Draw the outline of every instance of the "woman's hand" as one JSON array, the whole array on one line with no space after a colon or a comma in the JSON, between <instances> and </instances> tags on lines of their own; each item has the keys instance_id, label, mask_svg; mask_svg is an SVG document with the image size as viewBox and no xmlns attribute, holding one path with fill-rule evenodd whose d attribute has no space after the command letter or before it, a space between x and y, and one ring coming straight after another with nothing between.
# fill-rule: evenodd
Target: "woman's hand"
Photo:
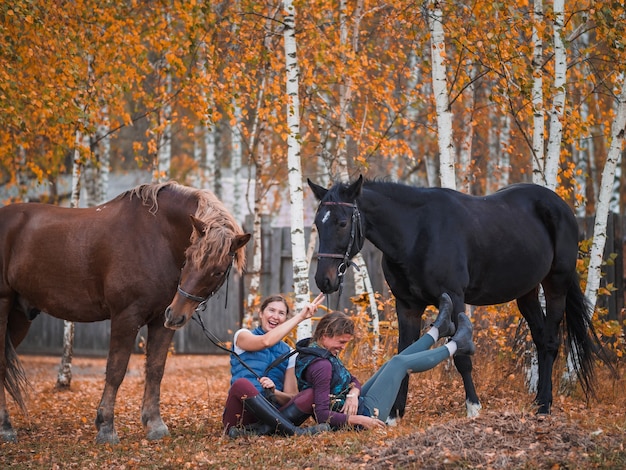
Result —
<instances>
[{"instance_id":1,"label":"woman's hand","mask_svg":"<svg viewBox=\"0 0 626 470\"><path fill-rule=\"evenodd\" d=\"M303 320L312 318L317 310L317 309L322 303L325 297L325 293L320 293L312 302L305 305L300 314Z\"/></svg>"},{"instance_id":2,"label":"woman's hand","mask_svg":"<svg viewBox=\"0 0 626 470\"><path fill-rule=\"evenodd\" d=\"M367 429L373 429L377 428L381 429L386 427L385 423L380 420L376 418L359 415L352 415L348 417L348 423L352 425L359 425Z\"/></svg>"},{"instance_id":3,"label":"woman's hand","mask_svg":"<svg viewBox=\"0 0 626 470\"><path fill-rule=\"evenodd\" d=\"M344 405L340 411L345 414L350 415L356 415L358 410L359 401L359 397L358 393L356 393L355 389L352 389L346 398Z\"/></svg>"},{"instance_id":4,"label":"woman's hand","mask_svg":"<svg viewBox=\"0 0 626 470\"><path fill-rule=\"evenodd\" d=\"M275 390L275 385L273 381L268 377L260 377L259 381L262 387L265 389Z\"/></svg>"}]
</instances>

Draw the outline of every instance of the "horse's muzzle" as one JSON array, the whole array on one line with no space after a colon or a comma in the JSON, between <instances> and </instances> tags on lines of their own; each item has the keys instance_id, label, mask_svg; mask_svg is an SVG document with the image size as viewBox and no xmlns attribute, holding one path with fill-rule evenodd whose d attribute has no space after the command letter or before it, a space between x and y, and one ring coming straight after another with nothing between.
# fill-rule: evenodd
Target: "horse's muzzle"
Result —
<instances>
[{"instance_id":1,"label":"horse's muzzle","mask_svg":"<svg viewBox=\"0 0 626 470\"><path fill-rule=\"evenodd\" d=\"M335 292L339 289L340 283L340 278L338 275L337 267L332 265L332 263L328 263L328 268L324 269L320 269L321 260L316 271L315 280L316 284L320 291L326 294L330 294Z\"/></svg>"},{"instance_id":2,"label":"horse's muzzle","mask_svg":"<svg viewBox=\"0 0 626 470\"><path fill-rule=\"evenodd\" d=\"M170 329L177 330L183 327L187 322L189 318L184 315L176 315L173 310L169 305L165 311L165 319L164 326Z\"/></svg>"}]
</instances>

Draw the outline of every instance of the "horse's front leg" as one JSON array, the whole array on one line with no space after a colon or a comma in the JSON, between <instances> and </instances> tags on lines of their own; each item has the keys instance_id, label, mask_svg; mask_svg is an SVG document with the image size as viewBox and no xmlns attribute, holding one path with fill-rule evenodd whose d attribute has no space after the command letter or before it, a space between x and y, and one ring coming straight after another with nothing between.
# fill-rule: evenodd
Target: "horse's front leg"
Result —
<instances>
[{"instance_id":1,"label":"horse's front leg","mask_svg":"<svg viewBox=\"0 0 626 470\"><path fill-rule=\"evenodd\" d=\"M465 391L466 397L465 401L467 417L474 417L478 416L482 407L480 403L472 377L473 366L471 356L458 355L453 357L454 363L457 370L460 374L462 379ZM453 315L456 324L457 315L465 310L464 296L456 294L453 288L448 291L454 306Z\"/></svg>"},{"instance_id":2,"label":"horse's front leg","mask_svg":"<svg viewBox=\"0 0 626 470\"><path fill-rule=\"evenodd\" d=\"M130 356L138 329L129 328L126 322L111 320L111 335L109 351L106 368L105 384L101 400L98 407L95 421L95 425L98 431L96 438L96 443L101 444L107 443L114 444L119 443L119 439L114 424L114 410L117 393L126 373Z\"/></svg>"},{"instance_id":3,"label":"horse's front leg","mask_svg":"<svg viewBox=\"0 0 626 470\"><path fill-rule=\"evenodd\" d=\"M412 307L407 303L396 298L396 309L398 321L398 352L402 351L419 339L421 331L422 317L425 307ZM400 417L404 416L407 398L409 381L409 374L403 380L394 403L389 414L390 418Z\"/></svg>"},{"instance_id":4,"label":"horse's front leg","mask_svg":"<svg viewBox=\"0 0 626 470\"><path fill-rule=\"evenodd\" d=\"M467 417L477 417L482 407L478 398L472 376L473 364L470 356L465 356L459 355L454 357L454 363L458 372L459 372L462 378L466 395L466 409Z\"/></svg>"},{"instance_id":5,"label":"horse's front leg","mask_svg":"<svg viewBox=\"0 0 626 470\"><path fill-rule=\"evenodd\" d=\"M146 367L146 376L144 394L141 413L142 422L145 427L147 439L152 440L157 440L169 435L169 431L162 419L160 412L160 388L166 362L168 349L173 337L175 331L164 327L164 319L160 317L148 324L148 333Z\"/></svg>"}]
</instances>

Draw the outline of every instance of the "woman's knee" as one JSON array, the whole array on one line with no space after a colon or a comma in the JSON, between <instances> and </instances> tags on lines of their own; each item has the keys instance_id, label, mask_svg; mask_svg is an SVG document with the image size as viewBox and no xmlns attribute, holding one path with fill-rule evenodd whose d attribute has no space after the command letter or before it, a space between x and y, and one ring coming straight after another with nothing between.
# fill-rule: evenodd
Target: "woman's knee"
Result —
<instances>
[{"instance_id":1,"label":"woman's knee","mask_svg":"<svg viewBox=\"0 0 626 470\"><path fill-rule=\"evenodd\" d=\"M240 378L235 381L232 385L229 391L229 395L231 394L236 396L239 398L248 397L252 397L258 395L259 393L255 386L246 378Z\"/></svg>"}]
</instances>

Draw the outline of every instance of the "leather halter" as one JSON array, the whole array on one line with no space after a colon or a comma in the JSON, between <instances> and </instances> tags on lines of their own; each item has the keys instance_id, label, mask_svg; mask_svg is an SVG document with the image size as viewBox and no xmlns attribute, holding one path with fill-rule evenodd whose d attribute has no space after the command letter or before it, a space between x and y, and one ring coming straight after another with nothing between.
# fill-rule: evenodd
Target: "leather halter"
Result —
<instances>
[{"instance_id":1,"label":"leather halter","mask_svg":"<svg viewBox=\"0 0 626 470\"><path fill-rule=\"evenodd\" d=\"M363 233L363 229L361 215L356 202L352 203L337 201L320 202L320 206L347 206L352 208L350 238L348 245L344 254L334 253L318 253L317 258L330 258L341 259L342 261L337 268L338 275L340 279L340 284L343 284L343 277L348 268L352 265L355 269L359 270L358 266L351 260L351 254L353 246L357 244L357 252L361 250L364 238Z\"/></svg>"},{"instance_id":2,"label":"leather halter","mask_svg":"<svg viewBox=\"0 0 626 470\"><path fill-rule=\"evenodd\" d=\"M198 296L187 292L181 288L180 281L177 287L177 292L184 297L189 300L200 303L196 309L200 309L223 285L227 281L227 292L228 290L228 282L229 275L234 259L235 253L230 251L229 256L231 257L231 261L225 271L223 276L221 280L214 290L205 297ZM228 295L226 295L226 303L227 301Z\"/></svg>"}]
</instances>

